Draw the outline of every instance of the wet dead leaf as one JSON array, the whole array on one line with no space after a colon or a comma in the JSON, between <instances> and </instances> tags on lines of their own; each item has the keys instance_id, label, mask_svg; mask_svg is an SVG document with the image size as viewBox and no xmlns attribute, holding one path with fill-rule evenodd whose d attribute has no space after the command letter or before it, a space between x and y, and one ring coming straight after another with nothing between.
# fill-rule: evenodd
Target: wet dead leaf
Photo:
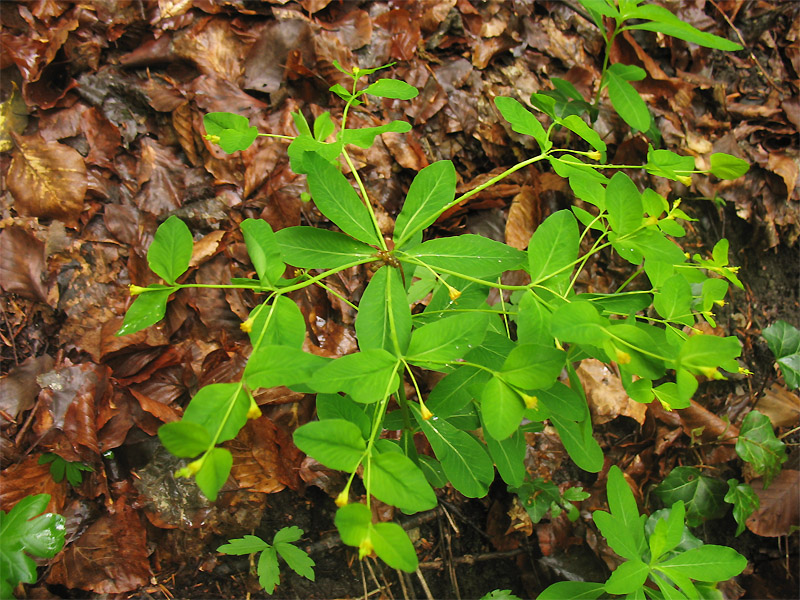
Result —
<instances>
[{"instance_id":1,"label":"wet dead leaf","mask_svg":"<svg viewBox=\"0 0 800 600\"><path fill-rule=\"evenodd\" d=\"M47 510L54 512L61 512L64 506L68 484L64 481L56 483L51 476L49 464L38 464L39 455L31 455L22 462L3 470L1 475L3 484L0 488L0 509L8 511L18 502L26 496L36 494L45 493L50 495L51 499Z\"/></svg>"},{"instance_id":2,"label":"wet dead leaf","mask_svg":"<svg viewBox=\"0 0 800 600\"><path fill-rule=\"evenodd\" d=\"M48 288L43 281L46 274L46 267L44 257L44 244L38 240L31 234L19 227L11 227L0 231L0 287L7 292L15 293L23 297L47 303L49 298Z\"/></svg>"},{"instance_id":3,"label":"wet dead leaf","mask_svg":"<svg viewBox=\"0 0 800 600\"><path fill-rule=\"evenodd\" d=\"M588 359L581 362L577 372L585 391L592 416L593 423L600 424L610 421L620 415L630 417L637 421L640 425L644 423L647 405L636 402L627 395L618 376L610 370L607 366L597 359Z\"/></svg>"},{"instance_id":4,"label":"wet dead leaf","mask_svg":"<svg viewBox=\"0 0 800 600\"><path fill-rule=\"evenodd\" d=\"M83 208L83 202L87 187L87 179L86 168L83 157L73 148L59 143L47 142L39 135L25 136L13 135L16 147L6 180L8 187L15 199L15 207L21 215L54 218L70 223L75 223Z\"/></svg>"},{"instance_id":5,"label":"wet dead leaf","mask_svg":"<svg viewBox=\"0 0 800 600\"><path fill-rule=\"evenodd\" d=\"M787 202L791 201L792 197L797 198L796 184L800 173L800 164L797 157L793 157L783 153L774 152L769 155L767 165L767 169L773 172L781 177L786 185L787 193Z\"/></svg>"},{"instance_id":6,"label":"wet dead leaf","mask_svg":"<svg viewBox=\"0 0 800 600\"><path fill-rule=\"evenodd\" d=\"M172 50L179 56L196 63L201 72L207 75L211 75L237 83L244 72L242 59L246 49L245 45L231 29L231 24L227 19L213 18L198 19L192 29L176 37L172 44Z\"/></svg>"},{"instance_id":7,"label":"wet dead leaf","mask_svg":"<svg viewBox=\"0 0 800 600\"><path fill-rule=\"evenodd\" d=\"M784 468L765 491L760 479L754 480L750 482L760 501L760 508L747 519L746 525L749 530L758 535L768 537L776 537L789 534L800 526L800 494L798 494L798 482L800 482L800 471Z\"/></svg>"},{"instance_id":8,"label":"wet dead leaf","mask_svg":"<svg viewBox=\"0 0 800 600\"><path fill-rule=\"evenodd\" d=\"M755 409L762 414L767 415L772 423L775 427L791 427L795 426L800 418L800 397L795 393L776 383L773 383L756 404Z\"/></svg>"},{"instance_id":9,"label":"wet dead leaf","mask_svg":"<svg viewBox=\"0 0 800 600\"><path fill-rule=\"evenodd\" d=\"M237 438L228 444L234 458L231 474L241 487L254 492L273 493L280 491L288 486L297 490L300 483L296 474L304 456L293 444L289 447L280 444L278 427L267 417L263 416L247 423Z\"/></svg>"},{"instance_id":10,"label":"wet dead leaf","mask_svg":"<svg viewBox=\"0 0 800 600\"><path fill-rule=\"evenodd\" d=\"M8 374L0 377L0 409L15 418L21 413L31 408L40 390L36 378L41 374L51 370L55 360L47 354L39 357L29 357L19 365L11 369Z\"/></svg>"},{"instance_id":11,"label":"wet dead leaf","mask_svg":"<svg viewBox=\"0 0 800 600\"><path fill-rule=\"evenodd\" d=\"M89 526L87 530L60 555L60 559L53 565L48 579L48 583L61 584L69 588L77 588L101 594L116 594L133 590L149 583L150 569L145 529L137 512L127 505L125 498L121 498L113 505L113 512L102 516Z\"/></svg>"}]
</instances>

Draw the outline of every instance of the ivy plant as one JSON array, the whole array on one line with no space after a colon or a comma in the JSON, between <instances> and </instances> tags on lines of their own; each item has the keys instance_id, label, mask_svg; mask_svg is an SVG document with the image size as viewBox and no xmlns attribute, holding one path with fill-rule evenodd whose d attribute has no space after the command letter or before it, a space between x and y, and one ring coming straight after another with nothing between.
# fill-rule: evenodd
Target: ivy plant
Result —
<instances>
[{"instance_id":1,"label":"ivy plant","mask_svg":"<svg viewBox=\"0 0 800 600\"><path fill-rule=\"evenodd\" d=\"M65 537L65 520L63 516L52 513L44 513L50 500L50 495L44 494L23 497L8 513L0 509L0 598L13 598L13 590L20 583L33 583L37 580L36 565L32 557L52 558L63 548Z\"/></svg>"},{"instance_id":2,"label":"ivy plant","mask_svg":"<svg viewBox=\"0 0 800 600\"><path fill-rule=\"evenodd\" d=\"M736 338L702 334L698 321L714 322L714 307L722 303L730 285L742 286L728 262L727 241L721 240L708 255L688 256L676 242L690 217L674 202L649 189L640 190L622 166L607 163L605 142L576 111L556 109L553 97L533 95L530 105L549 116L546 126L522 101L498 96L494 105L512 129L535 140L540 151L472 189L457 195L455 164L447 159L434 162L415 174L389 237L380 230L371 199L349 154L349 147L368 148L381 133L409 131L411 125L401 120L362 129L347 128L349 114L367 95L401 100L416 97L417 89L402 81L369 78L380 69L347 69L335 64L353 83L331 89L345 103L338 122L325 112L309 123L301 112L292 113L297 132L286 149L293 171L305 174L311 199L333 228L294 226L275 231L264 220L246 219L240 227L256 276L213 285L194 283L186 276L194 242L187 226L174 215L162 222L147 253L148 264L164 283L130 287L135 298L117 334L133 333L162 319L171 295L184 287L248 288L263 298L241 325L253 347L240 382L207 384L192 397L181 420L163 425L157 434L168 451L189 461L176 475L195 478L202 491L214 501L230 473L232 455L223 444L236 436L247 420L261 415L251 391L283 385L295 391L316 394L317 418L294 431L296 447L326 466L349 474L338 498L335 522L344 543L358 548L360 557L374 552L391 566L413 573L418 564L413 545L398 523L373 522L373 497L411 514L437 505L436 489L449 484L467 497L485 497L497 471L507 484L516 488L525 482L525 434L551 423L575 464L586 471L600 472L604 453L592 434L591 415L575 368L586 357L616 364L629 397L644 404L655 400L669 410L688 406L701 378L720 378L739 369L740 344ZM441 215L516 171L538 163L565 178L583 205L553 212L537 227L525 251L475 234L432 239L424 233ZM331 360L303 350L307 321L290 294L317 285L357 310L355 325L359 351ZM699 172L732 179L747 171L747 163L727 154L712 154L709 171L696 168L693 159L652 147L642 168L653 175L687 183ZM588 263L613 253L631 264L632 276L610 293L586 293L576 282ZM211 113L204 118L208 141L231 151L244 150L258 135L287 138L253 131L247 120L225 113ZM325 279L362 264L368 267L370 278L358 302L328 288ZM656 12L627 13L623 15L641 25L674 22ZM351 502L351 486L358 475L364 483L365 503ZM556 130L569 130L577 148L556 146ZM419 375L422 370L437 372L440 381L428 390ZM504 273L521 270L526 283L505 284ZM425 437L433 455L417 452L416 437ZM586 6L601 12L608 3L587 2ZM492 289L500 293L498 304L487 302ZM648 565L662 564L667 548ZM619 7L646 8L631 0Z\"/></svg>"}]
</instances>

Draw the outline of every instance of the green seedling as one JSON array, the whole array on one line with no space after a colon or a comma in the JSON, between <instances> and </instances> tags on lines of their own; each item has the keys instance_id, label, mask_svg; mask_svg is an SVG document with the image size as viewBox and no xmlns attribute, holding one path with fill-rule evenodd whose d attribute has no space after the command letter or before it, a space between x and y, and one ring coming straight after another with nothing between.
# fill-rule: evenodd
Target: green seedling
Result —
<instances>
[{"instance_id":1,"label":"green seedling","mask_svg":"<svg viewBox=\"0 0 800 600\"><path fill-rule=\"evenodd\" d=\"M554 520L565 510L570 521L576 521L580 513L573 503L587 499L591 496L580 486L568 488L562 493L557 485L542 478L536 478L511 491L517 494L520 502L527 512L533 523L538 523L549 511Z\"/></svg>"},{"instance_id":2,"label":"green seedling","mask_svg":"<svg viewBox=\"0 0 800 600\"><path fill-rule=\"evenodd\" d=\"M622 169L642 168L657 176L688 183L699 173L728 177L745 172L747 164L729 155L713 155L709 172L696 169L692 159L652 148L645 166L607 164L605 142L579 115L580 100L568 110L555 109L554 99L532 98L531 105L551 118L546 127L530 109L514 98L495 98L495 106L514 131L532 137L540 151L469 191L457 195L455 165L444 159L421 169L412 180L389 242L382 234L366 189L348 151L351 146L368 148L381 133L409 131L410 125L400 120L365 129L348 129L348 112L368 95L407 100L418 94L410 84L386 79L362 82L379 69L341 69L354 83L332 89L345 103L338 124L325 112L310 125L300 112L292 114L297 131L287 149L292 170L306 175L311 199L336 229L297 226L276 231L265 221L246 219L240 226L256 276L223 284L193 284L186 275L194 243L190 230L178 217L169 217L158 229L146 256L151 269L164 283L130 287L135 297L118 335L136 332L162 319L170 296L182 288L249 288L263 298L241 325L253 345L241 382L205 385L190 401L181 420L163 425L157 434L168 451L190 461L176 475L195 478L204 495L215 501L230 472L233 456L221 444L234 438L248 419L261 415L250 390L280 386L317 396L317 420L302 425L293 433L296 446L324 465L349 474L338 498L335 522L344 543L358 548L362 557L374 552L389 565L413 573L418 563L412 542L398 524L372 522L373 497L411 514L437 505L436 488L449 484L467 497L485 497L496 472L515 489L525 483L525 432L540 430L546 420L555 429L576 466L599 473L605 457L593 435L589 411L576 369L581 360L592 357L617 366L627 393L637 402L659 401L667 410L688 406L701 377L720 378L739 369L740 344L736 338L701 334L698 321L714 322L713 308L723 302L730 283L741 286L728 262L727 242L716 244L711 257L688 257L678 244L688 214L649 188L642 191ZM525 251L474 234L426 240L424 233L442 214L514 172L539 162L552 168L586 205L552 213L538 226ZM317 285L357 309L355 327L360 351L332 360L303 351L307 320L288 294ZM586 293L576 282L588 263L615 252L631 264L632 276L611 294ZM214 113L205 117L206 133L228 151L244 150L259 134L237 115ZM327 278L358 265L369 265L372 275L359 301L340 296L325 284ZM632 0L625 3L624 20L637 19L630 29L657 22L685 36L690 30ZM364 481L366 503L350 503L350 488L357 474ZM439 381L430 391L422 386L420 370L439 372ZM557 146L553 133L566 129L577 148ZM521 270L528 284L503 284L504 273ZM434 455L418 454L414 440L425 437ZM492 289L501 292L498 305L486 302ZM637 75L617 68L612 73L621 80ZM600 15L611 4L587 2ZM555 506L578 499L564 494ZM427 298L421 311L410 308L422 298ZM352 182L339 168L347 164Z\"/></svg>"},{"instance_id":3,"label":"green seedling","mask_svg":"<svg viewBox=\"0 0 800 600\"><path fill-rule=\"evenodd\" d=\"M75 488L82 483L83 472L92 472L93 468L78 461L67 461L58 455L53 453L45 453L38 459L38 464L45 464L50 463L50 473L56 483L60 483L66 477L68 482Z\"/></svg>"},{"instance_id":4,"label":"green seedling","mask_svg":"<svg viewBox=\"0 0 800 600\"><path fill-rule=\"evenodd\" d=\"M52 558L60 551L64 544L65 536L65 520L63 516L51 513L43 513L51 498L46 493L33 496L27 496L18 502L8 513L0 510L0 598L13 598L13 590L20 583L33 583L37 580L36 565L32 557Z\"/></svg>"},{"instance_id":5,"label":"green seedling","mask_svg":"<svg viewBox=\"0 0 800 600\"><path fill-rule=\"evenodd\" d=\"M730 579L743 571L747 564L746 559L731 548L703 543L689 532L685 522L686 510L683 501L676 501L670 508L659 511L650 516L640 515L633 493L618 467L612 466L609 472L607 486L609 512L599 510L593 512L593 520L611 548L626 561L616 568L605 583L581 582L561 582L551 585L538 596L538 600L554 600L566 598L597 598L609 594L644 600L646 598L692 600L709 597L715 592L715 583Z\"/></svg>"},{"instance_id":6,"label":"green seedling","mask_svg":"<svg viewBox=\"0 0 800 600\"><path fill-rule=\"evenodd\" d=\"M776 359L788 388L793 389L800 387L800 330L782 320L779 320L763 330L762 334Z\"/></svg>"},{"instance_id":7,"label":"green seedling","mask_svg":"<svg viewBox=\"0 0 800 600\"><path fill-rule=\"evenodd\" d=\"M305 551L293 545L303 536L303 531L296 526L281 528L273 538L272 544L267 543L258 536L248 535L241 538L231 539L227 543L217 548L218 552L230 555L237 555L260 554L256 569L259 579L259 583L268 595L273 594L275 588L280 582L280 570L278 558L279 555L294 572L312 581L316 578L313 569L315 564Z\"/></svg>"}]
</instances>

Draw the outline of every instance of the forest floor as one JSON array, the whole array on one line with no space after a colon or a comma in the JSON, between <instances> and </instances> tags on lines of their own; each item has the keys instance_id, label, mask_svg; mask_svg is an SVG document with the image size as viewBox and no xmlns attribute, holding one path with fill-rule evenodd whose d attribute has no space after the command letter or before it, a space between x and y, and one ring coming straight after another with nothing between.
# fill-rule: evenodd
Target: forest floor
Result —
<instances>
[{"instance_id":1,"label":"forest floor","mask_svg":"<svg viewBox=\"0 0 800 600\"><path fill-rule=\"evenodd\" d=\"M554 580L604 580L612 563L588 516L601 502L606 479L574 467L555 434L547 430L529 437L528 472L563 484L580 485L592 494L574 524L562 516L534 524L498 477L485 499L468 499L445 487L436 510L397 519L412 534L420 560L418 574L403 574L340 544L332 521L342 476L304 457L292 442L292 431L313 417L314 397L277 388L256 396L264 414L227 445L236 457L231 477L215 503L208 503L192 482L172 478L179 464L154 437L160 424L178 419L192 393L207 383L237 380L249 354L248 338L238 328L258 299L240 291L178 292L162 324L129 336L115 337L130 301L127 285L156 283L145 257L157 225L172 214L183 218L196 237L190 275L198 283L220 283L252 273L238 226L247 217L266 219L274 228L326 222L301 196L306 182L289 169L284 143L269 140L229 157L202 139L202 115L218 110L243 114L262 131L294 136L292 111L341 117L342 103L327 90L343 78L332 62L369 67L397 61L386 73L421 89L414 101L375 101L350 115L353 128L404 118L414 125L408 134L387 133L355 157L382 220L396 215L414 173L437 159L454 160L463 190L519 161L528 151L495 110L491 98L503 95L524 100L559 76L571 82L588 98L594 95L602 64L602 40L576 1L470 1L226 0L98 2L39 0L0 7L0 219L0 468L0 507L6 511L27 494L50 493L50 510L66 515L66 549L40 569L41 580L20 590L30 598L264 598L247 557L221 556L215 549L230 538L256 532L268 538L280 527L294 524L306 531L302 543L317 564L315 583L285 571L275 596L291 598L478 598L497 588L531 599ZM646 32L618 37L610 58L643 67L649 76L636 84L656 118L666 148L706 162L711 151L737 155L753 165L745 177L729 182L695 176L694 186L669 188L662 178L631 174L669 198L683 197L682 208L695 219L682 243L687 251L704 255L724 236L745 289L734 289L712 333L737 336L743 347L741 362L753 375L702 383L691 408L668 413L653 405L633 411L615 373L586 361L581 374L592 404L596 435L610 463L623 468L644 507L655 507L649 491L677 465L702 465L715 475L752 481L763 507L738 538L731 513L696 528L702 540L732 546L749 559L747 571L722 587L726 598L798 598L798 489L800 398L785 383L760 332L779 318L800 327L800 198L798 191L800 108L800 2L773 0L683 0L664 3L693 25L744 44L745 50L725 54ZM576 201L565 182L543 168L529 166L437 221L435 234L478 233L522 247L544 217ZM768 495L719 438L754 407L769 416L790 453ZM334 358L356 350L353 326L324 291L314 289L294 297L308 321L308 344ZM644 162L648 142L603 108L596 124L618 165ZM580 284L597 291L614 290L628 276L621 262L611 260L581 274ZM56 481L39 459L47 451L92 467L79 485ZM352 271L331 285L357 293L366 285L364 271Z\"/></svg>"}]
</instances>

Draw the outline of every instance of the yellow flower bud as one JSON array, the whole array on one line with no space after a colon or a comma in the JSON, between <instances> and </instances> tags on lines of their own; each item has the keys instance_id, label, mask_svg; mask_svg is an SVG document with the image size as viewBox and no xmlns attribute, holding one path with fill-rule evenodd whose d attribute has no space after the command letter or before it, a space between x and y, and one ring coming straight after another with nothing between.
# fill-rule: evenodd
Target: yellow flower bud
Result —
<instances>
[{"instance_id":1,"label":"yellow flower bud","mask_svg":"<svg viewBox=\"0 0 800 600\"><path fill-rule=\"evenodd\" d=\"M255 419L259 418L262 414L262 412L252 396L250 398L250 405L246 417L248 419Z\"/></svg>"},{"instance_id":2,"label":"yellow flower bud","mask_svg":"<svg viewBox=\"0 0 800 600\"><path fill-rule=\"evenodd\" d=\"M616 349L616 362L623 365L631 363L631 358L630 354L621 350Z\"/></svg>"},{"instance_id":3,"label":"yellow flower bud","mask_svg":"<svg viewBox=\"0 0 800 600\"><path fill-rule=\"evenodd\" d=\"M680 175L676 177L677 181L687 186L687 187L692 185L692 179L690 175Z\"/></svg>"},{"instance_id":4,"label":"yellow flower bud","mask_svg":"<svg viewBox=\"0 0 800 600\"><path fill-rule=\"evenodd\" d=\"M434 415L427 407L425 404L421 402L420 404L421 414L424 420L428 420L432 418Z\"/></svg>"},{"instance_id":5,"label":"yellow flower bud","mask_svg":"<svg viewBox=\"0 0 800 600\"><path fill-rule=\"evenodd\" d=\"M653 216L649 216L648 218L644 220L643 225L645 226L649 226L656 225L658 222L658 218Z\"/></svg>"},{"instance_id":6,"label":"yellow flower bud","mask_svg":"<svg viewBox=\"0 0 800 600\"><path fill-rule=\"evenodd\" d=\"M131 296L135 296L145 291L146 291L147 288L136 285L131 284L129 287L129 291Z\"/></svg>"},{"instance_id":7,"label":"yellow flower bud","mask_svg":"<svg viewBox=\"0 0 800 600\"><path fill-rule=\"evenodd\" d=\"M521 395L525 405L529 409L536 409L538 405L538 396L531 396L523 393Z\"/></svg>"},{"instance_id":8,"label":"yellow flower bud","mask_svg":"<svg viewBox=\"0 0 800 600\"><path fill-rule=\"evenodd\" d=\"M456 301L460 296L462 292L445 283L446 286L448 290L449 296L451 301Z\"/></svg>"},{"instance_id":9,"label":"yellow flower bud","mask_svg":"<svg viewBox=\"0 0 800 600\"><path fill-rule=\"evenodd\" d=\"M175 477L179 477L189 478L195 475L199 471L202 466L203 459L201 458L190 463L184 467L175 472Z\"/></svg>"},{"instance_id":10,"label":"yellow flower bud","mask_svg":"<svg viewBox=\"0 0 800 600\"><path fill-rule=\"evenodd\" d=\"M710 379L724 379L724 376L720 373L716 367L700 367L700 372L705 376Z\"/></svg>"},{"instance_id":11,"label":"yellow flower bud","mask_svg":"<svg viewBox=\"0 0 800 600\"><path fill-rule=\"evenodd\" d=\"M593 160L599 160L603 157L600 151L595 150L586 153L587 158L589 158Z\"/></svg>"},{"instance_id":12,"label":"yellow flower bud","mask_svg":"<svg viewBox=\"0 0 800 600\"><path fill-rule=\"evenodd\" d=\"M348 504L349 500L349 492L346 487L335 499L335 504L340 508Z\"/></svg>"},{"instance_id":13,"label":"yellow flower bud","mask_svg":"<svg viewBox=\"0 0 800 600\"><path fill-rule=\"evenodd\" d=\"M206 135L202 136L207 140L212 143L218 144L220 141L220 137L217 135L206 134Z\"/></svg>"},{"instance_id":14,"label":"yellow flower bud","mask_svg":"<svg viewBox=\"0 0 800 600\"><path fill-rule=\"evenodd\" d=\"M248 319L240 324L240 328L243 332L248 333L252 332L252 328L254 320L252 318L248 318Z\"/></svg>"},{"instance_id":15,"label":"yellow flower bud","mask_svg":"<svg viewBox=\"0 0 800 600\"><path fill-rule=\"evenodd\" d=\"M359 545L359 559L361 559L373 553L373 546L369 538L365 538Z\"/></svg>"}]
</instances>

